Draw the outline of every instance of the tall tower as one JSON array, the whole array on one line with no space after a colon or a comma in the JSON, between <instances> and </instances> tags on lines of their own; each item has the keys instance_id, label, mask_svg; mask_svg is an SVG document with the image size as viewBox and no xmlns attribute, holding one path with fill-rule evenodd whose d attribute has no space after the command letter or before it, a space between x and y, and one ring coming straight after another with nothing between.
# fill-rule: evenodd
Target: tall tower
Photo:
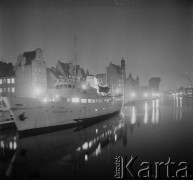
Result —
<instances>
[{"instance_id":1,"label":"tall tower","mask_svg":"<svg viewBox=\"0 0 193 180\"><path fill-rule=\"evenodd\" d=\"M123 77L124 82L126 78L125 65L125 61L123 57L122 56L121 65L121 69Z\"/></svg>"}]
</instances>

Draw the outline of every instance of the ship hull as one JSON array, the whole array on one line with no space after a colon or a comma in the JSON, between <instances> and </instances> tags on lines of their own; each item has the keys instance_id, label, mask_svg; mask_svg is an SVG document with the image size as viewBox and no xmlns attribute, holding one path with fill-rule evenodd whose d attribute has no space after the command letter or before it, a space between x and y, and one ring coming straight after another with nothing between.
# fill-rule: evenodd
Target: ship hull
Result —
<instances>
[{"instance_id":1,"label":"ship hull","mask_svg":"<svg viewBox=\"0 0 193 180\"><path fill-rule=\"evenodd\" d=\"M10 109L14 118L17 129L20 134L25 135L35 134L40 133L44 133L54 131L61 129L73 127L81 125L83 123L91 123L95 121L100 121L101 119L105 119L119 113L122 107L122 101L114 101L99 103L79 103L55 102L50 102L44 103L36 99L28 98L6 98L6 104Z\"/></svg>"}]
</instances>

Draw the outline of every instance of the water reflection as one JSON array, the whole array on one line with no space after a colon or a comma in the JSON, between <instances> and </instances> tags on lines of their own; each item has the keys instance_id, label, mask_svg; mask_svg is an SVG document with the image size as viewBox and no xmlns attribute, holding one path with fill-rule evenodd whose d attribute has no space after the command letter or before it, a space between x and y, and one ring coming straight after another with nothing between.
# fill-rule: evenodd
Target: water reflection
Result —
<instances>
[{"instance_id":1,"label":"water reflection","mask_svg":"<svg viewBox=\"0 0 193 180\"><path fill-rule=\"evenodd\" d=\"M155 124L159 123L160 113L160 101L161 100L157 99L155 100L144 102L142 104L134 106L128 106L124 108L123 114L124 119L132 125L137 124L139 127L141 122L142 123L141 119L143 119L143 123L146 124L150 123ZM148 120L151 119L150 121Z\"/></svg>"},{"instance_id":2,"label":"water reflection","mask_svg":"<svg viewBox=\"0 0 193 180\"><path fill-rule=\"evenodd\" d=\"M17 150L7 170L6 175L7 177L22 178L29 179L33 177L44 178L44 177L52 179L51 170L52 166L58 166L59 163L64 168L62 177L68 178L69 175L73 180L73 175L78 174L81 168L85 166L85 163L88 163L93 157L97 157L102 154L104 148L109 147L115 143L121 140L123 144L127 144L127 129L124 128L124 120L119 116L107 121L88 127L70 129L63 131L55 132L48 134L44 134L36 136L20 139L18 141L18 145ZM13 149L14 144L10 145Z\"/></svg>"},{"instance_id":3,"label":"water reflection","mask_svg":"<svg viewBox=\"0 0 193 180\"><path fill-rule=\"evenodd\" d=\"M152 103L152 123L154 123L155 119L155 100L153 100Z\"/></svg>"},{"instance_id":4,"label":"water reflection","mask_svg":"<svg viewBox=\"0 0 193 180\"><path fill-rule=\"evenodd\" d=\"M3 174L5 173L6 169L8 166L10 161L13 156L13 154L14 154L17 147L17 140L16 133L5 131L4 133L0 132L0 179L3 179Z\"/></svg>"},{"instance_id":5,"label":"water reflection","mask_svg":"<svg viewBox=\"0 0 193 180\"><path fill-rule=\"evenodd\" d=\"M133 106L132 109L131 124L135 124L136 122L136 113L135 106Z\"/></svg>"},{"instance_id":6,"label":"water reflection","mask_svg":"<svg viewBox=\"0 0 193 180\"><path fill-rule=\"evenodd\" d=\"M154 100L152 102L152 118L151 122L154 124L155 123L159 123L159 116L160 106L159 108L160 100L158 99Z\"/></svg>"},{"instance_id":7,"label":"water reflection","mask_svg":"<svg viewBox=\"0 0 193 180\"><path fill-rule=\"evenodd\" d=\"M105 167L112 170L113 162L112 162L115 155L139 155L139 157L145 155L150 160L155 153L155 162L157 157L162 155L168 152L168 158L171 152L173 153L173 145L175 148L176 157L178 157L182 154L179 148L179 143L184 143L182 147L188 147L192 143L190 134L192 133L192 125L191 127L193 113L191 107L192 107L193 101L189 99L185 100L179 97L177 104L177 99L175 99L175 107L172 98L166 101L158 100L148 101L138 105L125 107L123 111L123 116L117 116L99 123L81 126L76 128L21 139L17 139L15 135L0 138L1 159L0 160L0 173L5 172L6 176L21 179L84 179L85 174L91 173L91 175L94 171L96 176L102 172L109 174L113 176L113 172L106 171ZM184 118L179 123L173 120ZM181 141L175 136L183 137L183 141ZM104 170L98 171L102 166ZM190 153L192 150L186 148ZM159 150L163 149L165 153ZM168 144L172 144L171 148ZM151 148L153 144L155 148ZM175 112L173 117L173 111ZM189 153L183 153L187 155ZM165 156L163 160L167 158Z\"/></svg>"},{"instance_id":8,"label":"water reflection","mask_svg":"<svg viewBox=\"0 0 193 180\"><path fill-rule=\"evenodd\" d=\"M146 101L145 103L145 109L144 120L144 124L147 124L148 122L148 105Z\"/></svg>"},{"instance_id":9,"label":"water reflection","mask_svg":"<svg viewBox=\"0 0 193 180\"><path fill-rule=\"evenodd\" d=\"M174 116L175 120L178 120L176 121L181 120L182 120L182 114L183 102L183 98L181 97L174 97Z\"/></svg>"}]
</instances>

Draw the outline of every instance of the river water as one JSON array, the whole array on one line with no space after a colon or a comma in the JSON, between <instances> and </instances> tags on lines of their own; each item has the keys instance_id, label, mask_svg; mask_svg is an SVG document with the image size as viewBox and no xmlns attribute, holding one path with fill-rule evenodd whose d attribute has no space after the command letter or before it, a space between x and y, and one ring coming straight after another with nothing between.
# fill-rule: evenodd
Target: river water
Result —
<instances>
[{"instance_id":1,"label":"river water","mask_svg":"<svg viewBox=\"0 0 193 180\"><path fill-rule=\"evenodd\" d=\"M193 162L193 98L171 97L165 97L158 100L149 101L136 106L126 106L120 114L112 118L96 123L56 132L23 138L19 138L15 130L1 132L0 137L0 179L6 178L15 179L109 179L122 178L126 179L150 177L152 179L160 178L161 179L167 179L171 178L175 179L184 177L184 179L192 178Z\"/></svg>"}]
</instances>

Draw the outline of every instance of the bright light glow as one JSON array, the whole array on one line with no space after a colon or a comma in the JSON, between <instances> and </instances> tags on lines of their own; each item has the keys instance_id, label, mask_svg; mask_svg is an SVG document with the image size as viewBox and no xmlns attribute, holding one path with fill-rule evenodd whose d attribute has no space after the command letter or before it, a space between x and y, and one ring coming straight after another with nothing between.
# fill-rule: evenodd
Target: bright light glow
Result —
<instances>
[{"instance_id":1,"label":"bright light glow","mask_svg":"<svg viewBox=\"0 0 193 180\"><path fill-rule=\"evenodd\" d=\"M36 87L35 89L34 87L34 91L35 95L39 95L43 92L42 91L40 88Z\"/></svg>"},{"instance_id":2,"label":"bright light glow","mask_svg":"<svg viewBox=\"0 0 193 180\"><path fill-rule=\"evenodd\" d=\"M6 147L5 146L3 141L0 142L2 143L0 143L2 148Z\"/></svg>"},{"instance_id":3,"label":"bright light glow","mask_svg":"<svg viewBox=\"0 0 193 180\"><path fill-rule=\"evenodd\" d=\"M148 97L148 93L144 93L144 97Z\"/></svg>"},{"instance_id":4,"label":"bright light glow","mask_svg":"<svg viewBox=\"0 0 193 180\"><path fill-rule=\"evenodd\" d=\"M44 98L43 101L44 102L46 103L48 101L47 98Z\"/></svg>"},{"instance_id":5,"label":"bright light glow","mask_svg":"<svg viewBox=\"0 0 193 180\"><path fill-rule=\"evenodd\" d=\"M132 97L136 97L136 93L134 92L132 92L131 95Z\"/></svg>"},{"instance_id":6,"label":"bright light glow","mask_svg":"<svg viewBox=\"0 0 193 180\"><path fill-rule=\"evenodd\" d=\"M89 143L89 148L92 147L93 143L91 140Z\"/></svg>"},{"instance_id":7,"label":"bright light glow","mask_svg":"<svg viewBox=\"0 0 193 180\"><path fill-rule=\"evenodd\" d=\"M116 88L115 93L119 94L121 92L119 91L121 90L117 89Z\"/></svg>"},{"instance_id":8,"label":"bright light glow","mask_svg":"<svg viewBox=\"0 0 193 180\"><path fill-rule=\"evenodd\" d=\"M117 140L117 134L115 134L114 137L115 143Z\"/></svg>"},{"instance_id":9,"label":"bright light glow","mask_svg":"<svg viewBox=\"0 0 193 180\"><path fill-rule=\"evenodd\" d=\"M147 124L148 120L148 105L146 101L145 103L145 109L144 120L144 124Z\"/></svg>"},{"instance_id":10,"label":"bright light glow","mask_svg":"<svg viewBox=\"0 0 193 180\"><path fill-rule=\"evenodd\" d=\"M72 102L75 103L79 103L80 101L80 99L78 98L72 98Z\"/></svg>"},{"instance_id":11,"label":"bright light glow","mask_svg":"<svg viewBox=\"0 0 193 180\"><path fill-rule=\"evenodd\" d=\"M55 97L56 98L60 97L56 94Z\"/></svg>"},{"instance_id":12,"label":"bright light glow","mask_svg":"<svg viewBox=\"0 0 193 180\"><path fill-rule=\"evenodd\" d=\"M182 107L182 97L180 97L180 107Z\"/></svg>"},{"instance_id":13,"label":"bright light glow","mask_svg":"<svg viewBox=\"0 0 193 180\"><path fill-rule=\"evenodd\" d=\"M82 84L82 89L87 89L87 85L86 84Z\"/></svg>"},{"instance_id":14,"label":"bright light glow","mask_svg":"<svg viewBox=\"0 0 193 180\"><path fill-rule=\"evenodd\" d=\"M135 107L133 106L131 120L131 124L135 124L136 122L136 116Z\"/></svg>"},{"instance_id":15,"label":"bright light glow","mask_svg":"<svg viewBox=\"0 0 193 180\"><path fill-rule=\"evenodd\" d=\"M17 147L17 144L14 140L13 148L14 146L14 151Z\"/></svg>"},{"instance_id":16,"label":"bright light glow","mask_svg":"<svg viewBox=\"0 0 193 180\"><path fill-rule=\"evenodd\" d=\"M101 152L101 144L99 144L98 147L97 146L95 153L97 157Z\"/></svg>"},{"instance_id":17,"label":"bright light glow","mask_svg":"<svg viewBox=\"0 0 193 180\"><path fill-rule=\"evenodd\" d=\"M86 142L82 145L82 149L86 149L84 150L88 149L88 142Z\"/></svg>"},{"instance_id":18,"label":"bright light glow","mask_svg":"<svg viewBox=\"0 0 193 180\"><path fill-rule=\"evenodd\" d=\"M11 141L9 143L9 148L12 149L13 145Z\"/></svg>"},{"instance_id":19,"label":"bright light glow","mask_svg":"<svg viewBox=\"0 0 193 180\"><path fill-rule=\"evenodd\" d=\"M87 101L87 99L81 99L81 103L86 103Z\"/></svg>"},{"instance_id":20,"label":"bright light glow","mask_svg":"<svg viewBox=\"0 0 193 180\"><path fill-rule=\"evenodd\" d=\"M152 123L156 122L155 121L155 100L153 100L152 103Z\"/></svg>"},{"instance_id":21,"label":"bright light glow","mask_svg":"<svg viewBox=\"0 0 193 180\"><path fill-rule=\"evenodd\" d=\"M76 151L80 151L81 149L81 147L78 147Z\"/></svg>"},{"instance_id":22,"label":"bright light glow","mask_svg":"<svg viewBox=\"0 0 193 180\"><path fill-rule=\"evenodd\" d=\"M85 154L85 161L88 161L88 156L89 155Z\"/></svg>"}]
</instances>

